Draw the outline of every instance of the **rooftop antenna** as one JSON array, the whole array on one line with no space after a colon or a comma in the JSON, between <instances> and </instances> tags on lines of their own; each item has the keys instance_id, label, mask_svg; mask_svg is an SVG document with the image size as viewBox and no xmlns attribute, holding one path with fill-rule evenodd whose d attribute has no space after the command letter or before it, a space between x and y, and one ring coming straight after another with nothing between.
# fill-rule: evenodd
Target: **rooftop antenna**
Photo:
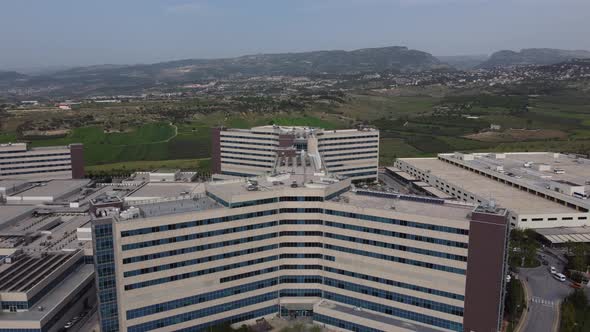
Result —
<instances>
[{"instance_id":1,"label":"rooftop antenna","mask_svg":"<svg viewBox=\"0 0 590 332\"><path fill-rule=\"evenodd\" d=\"M303 181L304 185L307 181L306 166L306 154L305 150L302 149L301 154L302 163L303 167Z\"/></svg>"}]
</instances>

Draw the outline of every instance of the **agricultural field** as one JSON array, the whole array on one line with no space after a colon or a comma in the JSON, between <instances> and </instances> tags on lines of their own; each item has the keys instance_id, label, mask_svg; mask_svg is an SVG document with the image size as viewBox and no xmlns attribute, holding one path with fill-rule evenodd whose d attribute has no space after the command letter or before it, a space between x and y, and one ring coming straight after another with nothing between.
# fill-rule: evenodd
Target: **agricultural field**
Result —
<instances>
[{"instance_id":1,"label":"agricultural field","mask_svg":"<svg viewBox=\"0 0 590 332\"><path fill-rule=\"evenodd\" d=\"M262 125L309 126L331 129L349 128L361 124L373 125L381 130L380 163L388 166L398 157L433 156L440 152L459 151L526 151L549 150L590 154L590 97L570 91L562 96L515 96L472 94L453 96L441 96L415 94L404 96L373 93L352 93L336 100L274 101L268 98L240 97L233 101L197 99L175 101L139 102L100 105L83 104L71 111L62 112L53 110L38 112L18 110L0 113L0 142L28 141L31 146L63 145L77 142L85 144L85 157L89 172L102 172L113 170L169 167L185 169L208 167L211 128L219 126L245 128ZM66 134L56 137L26 137L25 132L61 132ZM491 123L500 126L500 130L490 131Z\"/></svg>"},{"instance_id":2,"label":"agricultural field","mask_svg":"<svg viewBox=\"0 0 590 332\"><path fill-rule=\"evenodd\" d=\"M189 159L167 160L145 161L132 161L98 165L86 166L85 170L88 176L107 174L129 174L136 171L152 170L165 168L166 169L179 169L185 171L197 171L200 173L208 173L210 166L210 158L205 158L201 159Z\"/></svg>"}]
</instances>

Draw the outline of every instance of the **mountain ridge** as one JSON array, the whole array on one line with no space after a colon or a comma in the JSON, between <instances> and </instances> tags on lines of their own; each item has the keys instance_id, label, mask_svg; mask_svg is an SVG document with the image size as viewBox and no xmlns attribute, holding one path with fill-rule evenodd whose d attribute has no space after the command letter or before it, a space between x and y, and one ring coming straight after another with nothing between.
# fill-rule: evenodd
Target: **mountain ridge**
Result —
<instances>
[{"instance_id":1,"label":"mountain ridge","mask_svg":"<svg viewBox=\"0 0 590 332\"><path fill-rule=\"evenodd\" d=\"M23 76L18 79L8 77L4 80L0 80L0 87L12 86L18 88L45 89L50 86L52 94L79 92L85 94L102 91L139 91L157 86L168 85L173 86L181 84L232 78L245 78L259 76L296 76L319 75L342 75L386 71L411 72L451 68L429 53L400 46L376 48L367 48L349 51L337 50L282 53L269 53L246 55L232 58L210 59L185 59L147 64L123 65L98 65L77 67L59 71L50 74L31 76Z\"/></svg>"},{"instance_id":2,"label":"mountain ridge","mask_svg":"<svg viewBox=\"0 0 590 332\"><path fill-rule=\"evenodd\" d=\"M584 50L568 50L548 48L528 48L519 50L518 52L510 50L501 50L493 53L488 59L477 66L477 68L488 69L496 67L501 67L525 65L549 65L567 61L578 58L590 58L590 51Z\"/></svg>"}]
</instances>

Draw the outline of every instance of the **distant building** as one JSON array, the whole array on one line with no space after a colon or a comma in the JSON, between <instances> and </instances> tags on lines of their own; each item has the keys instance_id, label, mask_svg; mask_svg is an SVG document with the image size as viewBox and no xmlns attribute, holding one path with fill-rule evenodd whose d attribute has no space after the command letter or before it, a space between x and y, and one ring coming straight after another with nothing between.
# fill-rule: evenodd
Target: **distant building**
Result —
<instances>
[{"instance_id":1,"label":"distant building","mask_svg":"<svg viewBox=\"0 0 590 332\"><path fill-rule=\"evenodd\" d=\"M0 144L0 179L21 179L32 180L37 179L41 180L60 179L80 179L84 177L84 167L83 144L71 144L68 146L56 146L50 147L28 148L26 143L9 143L7 144Z\"/></svg>"},{"instance_id":2,"label":"distant building","mask_svg":"<svg viewBox=\"0 0 590 332\"><path fill-rule=\"evenodd\" d=\"M372 128L367 128L343 130L327 130L318 128L302 127L263 126L249 129L237 129L215 128L212 135L212 154L213 172L226 176L243 177L289 172L294 167L301 165L301 157L303 153L312 157L311 161L319 171L355 180L376 180L377 176L379 149L379 131Z\"/></svg>"}]
</instances>

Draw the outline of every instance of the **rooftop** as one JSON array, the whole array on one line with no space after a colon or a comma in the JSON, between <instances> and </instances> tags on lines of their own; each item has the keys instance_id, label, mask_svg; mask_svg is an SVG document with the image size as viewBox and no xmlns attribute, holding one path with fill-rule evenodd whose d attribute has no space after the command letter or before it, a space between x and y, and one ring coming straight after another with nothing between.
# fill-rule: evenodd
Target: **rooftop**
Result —
<instances>
[{"instance_id":1,"label":"rooftop","mask_svg":"<svg viewBox=\"0 0 590 332\"><path fill-rule=\"evenodd\" d=\"M0 189L3 188L7 189L20 187L21 186L25 185L28 181L24 180L15 180L7 179L5 180L0 180Z\"/></svg>"},{"instance_id":2,"label":"rooftop","mask_svg":"<svg viewBox=\"0 0 590 332\"><path fill-rule=\"evenodd\" d=\"M204 193L204 183L180 182L170 182L166 183L154 182L152 183L147 183L141 187L136 191L125 197L125 201L127 201L157 199L167 197L173 197L186 196L188 197Z\"/></svg>"},{"instance_id":3,"label":"rooftop","mask_svg":"<svg viewBox=\"0 0 590 332\"><path fill-rule=\"evenodd\" d=\"M3 224L10 221L31 211L34 210L34 206L11 205L0 205L0 229L4 228Z\"/></svg>"},{"instance_id":4,"label":"rooftop","mask_svg":"<svg viewBox=\"0 0 590 332\"><path fill-rule=\"evenodd\" d=\"M83 180L54 180L42 183L32 188L19 193L12 196L25 197L51 197L58 198L71 192L77 189L85 186L90 183L90 180L85 179Z\"/></svg>"},{"instance_id":5,"label":"rooftop","mask_svg":"<svg viewBox=\"0 0 590 332\"><path fill-rule=\"evenodd\" d=\"M24 255L11 264L4 264L0 266L0 292L27 292L48 276L58 269L70 259L73 257L71 253L44 253L32 255Z\"/></svg>"},{"instance_id":6,"label":"rooftop","mask_svg":"<svg viewBox=\"0 0 590 332\"><path fill-rule=\"evenodd\" d=\"M490 169L497 166L501 166L505 174L532 187L544 189L553 181L574 186L585 186L590 190L590 160L573 155L568 155L550 152L530 152L526 153L503 153L500 158L493 158L494 154L490 154L480 153L474 154L474 160L463 161L471 166L480 169ZM543 165L545 168L541 170L537 165ZM556 169L561 171L555 173ZM442 156L448 156L446 153Z\"/></svg>"},{"instance_id":7,"label":"rooftop","mask_svg":"<svg viewBox=\"0 0 590 332\"><path fill-rule=\"evenodd\" d=\"M424 171L430 171L435 176L452 183L466 191L474 194L486 200L494 199L501 206L517 212L521 214L542 214L565 213L573 213L577 212L576 210L512 187L461 168L452 165L435 158L404 158L402 160Z\"/></svg>"},{"instance_id":8,"label":"rooftop","mask_svg":"<svg viewBox=\"0 0 590 332\"><path fill-rule=\"evenodd\" d=\"M78 288L89 280L89 278L93 278L94 272L94 268L92 264L82 264L78 269L71 273L51 291L35 304L35 308L31 308L31 310L27 311L12 313L6 313L0 312L0 324L1 326L3 321L34 321L38 322L48 315L60 305L63 304L63 300L65 299ZM42 311L38 309L42 307Z\"/></svg>"},{"instance_id":9,"label":"rooftop","mask_svg":"<svg viewBox=\"0 0 590 332\"><path fill-rule=\"evenodd\" d=\"M304 188L311 189L324 189L335 183L342 181L329 176L324 176L323 173L314 173L311 167L304 173L295 173L297 174L285 173L279 174L272 176L261 176L247 179L243 178L207 183L207 191L214 193L217 196L228 199L233 196L238 195L248 195L256 193L278 191L286 189Z\"/></svg>"},{"instance_id":10,"label":"rooftop","mask_svg":"<svg viewBox=\"0 0 590 332\"><path fill-rule=\"evenodd\" d=\"M141 216L148 218L151 217L155 217L172 214L185 213L221 208L222 206L206 196L198 199L190 199L162 202L151 204L147 204L139 206L141 212Z\"/></svg>"},{"instance_id":11,"label":"rooftop","mask_svg":"<svg viewBox=\"0 0 590 332\"><path fill-rule=\"evenodd\" d=\"M535 231L543 236L553 244L565 243L569 241L574 242L586 242L590 243L590 228L586 227L560 227L558 228L554 228L536 229Z\"/></svg>"},{"instance_id":12,"label":"rooftop","mask_svg":"<svg viewBox=\"0 0 590 332\"><path fill-rule=\"evenodd\" d=\"M476 206L472 204L448 201L408 195L384 194L384 196L391 196L391 198L383 197L378 197L371 195L361 195L360 192L346 192L333 200L364 208L370 208L387 210L402 213L425 216L435 218L440 218L460 220L468 220L468 215L474 210ZM399 199L394 197L399 195Z\"/></svg>"},{"instance_id":13,"label":"rooftop","mask_svg":"<svg viewBox=\"0 0 590 332\"><path fill-rule=\"evenodd\" d=\"M159 168L161 169L157 169L149 173L156 173L173 174L181 171L179 169L165 168Z\"/></svg>"},{"instance_id":14,"label":"rooftop","mask_svg":"<svg viewBox=\"0 0 590 332\"><path fill-rule=\"evenodd\" d=\"M292 133L296 134L330 132L338 133L345 132L372 131L377 131L377 129L369 127L365 127L358 129L351 129L329 130L324 129L316 127L300 126L287 126L271 125L262 126L254 127L250 129L244 129L230 128L224 129L228 131L241 132L259 132L281 134L287 134Z\"/></svg>"}]
</instances>

